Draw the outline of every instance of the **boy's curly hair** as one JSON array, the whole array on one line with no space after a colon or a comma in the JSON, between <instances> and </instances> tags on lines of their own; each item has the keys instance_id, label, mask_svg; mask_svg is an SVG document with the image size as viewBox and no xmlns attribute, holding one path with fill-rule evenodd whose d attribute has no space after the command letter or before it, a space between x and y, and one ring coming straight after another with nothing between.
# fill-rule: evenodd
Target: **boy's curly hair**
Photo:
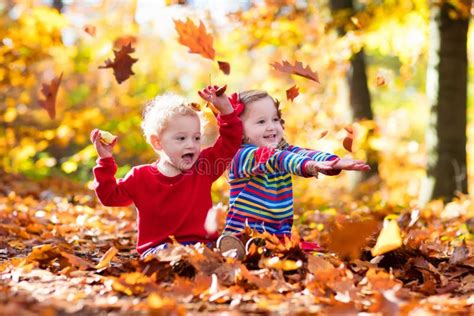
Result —
<instances>
[{"instance_id":1,"label":"boy's curly hair","mask_svg":"<svg viewBox=\"0 0 474 316\"><path fill-rule=\"evenodd\" d=\"M157 96L145 105L141 127L147 142L151 144L150 136L155 135L160 136L161 132L165 129L169 121L176 115L188 115L195 116L202 122L201 116L193 107L190 102L189 104L184 97L170 93Z\"/></svg>"}]
</instances>

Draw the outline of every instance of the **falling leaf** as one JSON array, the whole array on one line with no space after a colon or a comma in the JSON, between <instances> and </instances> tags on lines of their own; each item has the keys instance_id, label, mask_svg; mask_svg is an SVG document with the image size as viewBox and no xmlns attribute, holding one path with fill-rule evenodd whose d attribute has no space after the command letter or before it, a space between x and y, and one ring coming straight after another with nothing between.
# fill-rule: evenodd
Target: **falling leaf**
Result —
<instances>
[{"instance_id":1,"label":"falling leaf","mask_svg":"<svg viewBox=\"0 0 474 316\"><path fill-rule=\"evenodd\" d=\"M288 61L284 60L280 65L278 62L276 62L270 65L273 66L275 70L286 73L295 74L314 81L318 83L320 83L318 74L312 70L311 69L309 65L305 67L304 67L302 63L298 61L295 62L295 65L291 65Z\"/></svg>"},{"instance_id":2,"label":"falling leaf","mask_svg":"<svg viewBox=\"0 0 474 316\"><path fill-rule=\"evenodd\" d=\"M299 88L295 85L293 86L287 90L286 89L286 93L287 99L293 102L295 98L299 95Z\"/></svg>"},{"instance_id":3,"label":"falling leaf","mask_svg":"<svg viewBox=\"0 0 474 316\"><path fill-rule=\"evenodd\" d=\"M96 34L96 28L95 26L90 24L86 24L83 29L85 32L94 37Z\"/></svg>"},{"instance_id":4,"label":"falling leaf","mask_svg":"<svg viewBox=\"0 0 474 316\"><path fill-rule=\"evenodd\" d=\"M225 208L222 204L222 203L217 204L219 205L214 206L210 209L208 213L205 221L204 226L205 229L208 234L212 234L219 231L223 229L227 212Z\"/></svg>"},{"instance_id":5,"label":"falling leaf","mask_svg":"<svg viewBox=\"0 0 474 316\"><path fill-rule=\"evenodd\" d=\"M321 133L319 137L319 139L321 139L325 137L328 133L328 130L326 130L322 132Z\"/></svg>"},{"instance_id":6,"label":"falling leaf","mask_svg":"<svg viewBox=\"0 0 474 316\"><path fill-rule=\"evenodd\" d=\"M110 262L115 256L118 252L118 251L115 247L111 247L102 257L99 262L95 267L95 269L99 270L104 268L108 266L110 263Z\"/></svg>"},{"instance_id":7,"label":"falling leaf","mask_svg":"<svg viewBox=\"0 0 474 316\"><path fill-rule=\"evenodd\" d=\"M372 249L371 252L373 256L377 256L396 249L402 246L402 242L400 230L395 219L390 221L385 221L382 229L378 237L376 244Z\"/></svg>"},{"instance_id":8,"label":"falling leaf","mask_svg":"<svg viewBox=\"0 0 474 316\"><path fill-rule=\"evenodd\" d=\"M229 75L230 73L230 64L227 62L222 61L218 61L218 64L219 68L224 74Z\"/></svg>"},{"instance_id":9,"label":"falling leaf","mask_svg":"<svg viewBox=\"0 0 474 316\"><path fill-rule=\"evenodd\" d=\"M198 28L188 17L184 23L178 20L174 20L175 24L176 31L178 32L179 38L178 40L180 44L188 47L190 53L200 54L202 57L214 60L215 52L213 46L213 39L212 35L208 34L204 25L201 20Z\"/></svg>"},{"instance_id":10,"label":"falling leaf","mask_svg":"<svg viewBox=\"0 0 474 316\"><path fill-rule=\"evenodd\" d=\"M361 29L363 27L360 21L357 17L353 16L350 19L353 24L359 29Z\"/></svg>"},{"instance_id":11,"label":"falling leaf","mask_svg":"<svg viewBox=\"0 0 474 316\"><path fill-rule=\"evenodd\" d=\"M376 85L378 86L382 86L386 84L386 80L384 75L380 73L379 72L376 76Z\"/></svg>"},{"instance_id":12,"label":"falling leaf","mask_svg":"<svg viewBox=\"0 0 474 316\"><path fill-rule=\"evenodd\" d=\"M104 66L99 66L100 69L111 68L114 70L114 75L116 79L119 84L128 79L132 75L135 73L132 70L132 65L139 59L132 58L129 54L133 53L136 50L129 44L126 46L122 46L119 51L114 51L115 58L113 62L109 59L106 60Z\"/></svg>"},{"instance_id":13,"label":"falling leaf","mask_svg":"<svg viewBox=\"0 0 474 316\"><path fill-rule=\"evenodd\" d=\"M352 149L354 136L354 131L353 127L349 125L349 126L344 127L344 128L348 134L343 140L343 146L347 151L352 152L353 148Z\"/></svg>"},{"instance_id":14,"label":"falling leaf","mask_svg":"<svg viewBox=\"0 0 474 316\"><path fill-rule=\"evenodd\" d=\"M135 46L137 42L137 40L136 36L130 35L125 35L127 36L122 36L118 38L115 40L113 45L114 47L119 49L124 46L129 46L127 45Z\"/></svg>"},{"instance_id":15,"label":"falling leaf","mask_svg":"<svg viewBox=\"0 0 474 316\"><path fill-rule=\"evenodd\" d=\"M51 119L55 119L56 113L56 108L55 108L58 89L62 79L63 73L61 73L61 74L58 78L54 78L49 85L47 84L43 84L42 87L41 91L45 98L46 99L40 99L39 101L39 105L47 111Z\"/></svg>"},{"instance_id":16,"label":"falling leaf","mask_svg":"<svg viewBox=\"0 0 474 316\"><path fill-rule=\"evenodd\" d=\"M352 136L346 136L343 140L343 146L347 151L352 152L353 139Z\"/></svg>"}]
</instances>

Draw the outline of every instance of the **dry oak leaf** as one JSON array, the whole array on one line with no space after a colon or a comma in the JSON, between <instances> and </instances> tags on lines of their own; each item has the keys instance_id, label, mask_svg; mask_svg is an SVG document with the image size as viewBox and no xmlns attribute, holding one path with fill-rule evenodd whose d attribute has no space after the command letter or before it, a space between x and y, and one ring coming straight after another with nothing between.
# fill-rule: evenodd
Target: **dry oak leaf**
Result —
<instances>
[{"instance_id":1,"label":"dry oak leaf","mask_svg":"<svg viewBox=\"0 0 474 316\"><path fill-rule=\"evenodd\" d=\"M107 59L104 66L99 66L99 69L110 68L114 69L114 75L118 83L120 84L134 74L132 70L132 65L139 59L132 58L129 54L133 53L135 50L130 43L124 47L123 45L119 51L114 51L115 58L114 61Z\"/></svg>"},{"instance_id":2,"label":"dry oak leaf","mask_svg":"<svg viewBox=\"0 0 474 316\"><path fill-rule=\"evenodd\" d=\"M179 43L189 48L190 53L200 54L202 57L214 60L215 55L215 51L213 47L213 36L206 33L206 29L204 25L201 20L199 26L197 26L193 23L191 19L187 18L185 22L182 22L178 20L174 20L175 28L178 33L179 37L178 39Z\"/></svg>"},{"instance_id":3,"label":"dry oak leaf","mask_svg":"<svg viewBox=\"0 0 474 316\"><path fill-rule=\"evenodd\" d=\"M42 88L41 91L45 98L46 99L40 99L39 101L39 105L47 111L51 119L54 119L56 115L56 111L55 107L57 94L60 83L62 79L63 73L61 73L59 77L52 80L50 84L42 84Z\"/></svg>"},{"instance_id":4,"label":"dry oak leaf","mask_svg":"<svg viewBox=\"0 0 474 316\"><path fill-rule=\"evenodd\" d=\"M295 98L299 95L299 88L295 85L293 86L287 90L286 89L286 93L287 99L293 102Z\"/></svg>"},{"instance_id":5,"label":"dry oak leaf","mask_svg":"<svg viewBox=\"0 0 474 316\"><path fill-rule=\"evenodd\" d=\"M318 83L320 83L318 74L311 69L309 65L305 67L304 67L302 63L298 61L295 62L295 65L291 65L288 61L284 60L280 65L278 62L271 64L270 65L274 67L275 70L283 72L297 75L314 81Z\"/></svg>"},{"instance_id":6,"label":"dry oak leaf","mask_svg":"<svg viewBox=\"0 0 474 316\"><path fill-rule=\"evenodd\" d=\"M225 75L229 75L230 73L230 64L227 62L221 61L217 61L218 63L219 68Z\"/></svg>"}]
</instances>

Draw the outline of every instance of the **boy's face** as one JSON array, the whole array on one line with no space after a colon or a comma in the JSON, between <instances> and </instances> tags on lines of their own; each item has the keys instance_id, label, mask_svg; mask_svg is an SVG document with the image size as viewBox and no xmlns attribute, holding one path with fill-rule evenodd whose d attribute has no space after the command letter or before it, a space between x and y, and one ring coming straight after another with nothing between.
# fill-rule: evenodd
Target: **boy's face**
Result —
<instances>
[{"instance_id":1,"label":"boy's face","mask_svg":"<svg viewBox=\"0 0 474 316\"><path fill-rule=\"evenodd\" d=\"M246 110L242 117L244 132L244 137L248 138L248 142L257 146L264 146L272 148L275 148L281 140L283 136L283 128L275 105L273 101L270 97L266 97L252 102L246 105Z\"/></svg>"},{"instance_id":2,"label":"boy's face","mask_svg":"<svg viewBox=\"0 0 474 316\"><path fill-rule=\"evenodd\" d=\"M165 128L161 132L158 142L160 144L152 146L160 153L160 159L165 159L164 163L169 163L181 171L191 168L199 156L201 141L200 121L197 116L189 115L175 115L170 120Z\"/></svg>"}]
</instances>

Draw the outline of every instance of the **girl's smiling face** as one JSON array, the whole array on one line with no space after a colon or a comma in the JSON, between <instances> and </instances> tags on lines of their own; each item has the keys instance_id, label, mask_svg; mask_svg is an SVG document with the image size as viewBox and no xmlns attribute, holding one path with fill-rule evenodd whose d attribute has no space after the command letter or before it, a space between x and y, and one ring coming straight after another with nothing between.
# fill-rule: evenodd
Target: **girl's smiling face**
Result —
<instances>
[{"instance_id":1,"label":"girl's smiling face","mask_svg":"<svg viewBox=\"0 0 474 316\"><path fill-rule=\"evenodd\" d=\"M274 148L279 144L283 136L283 129L277 109L271 97L265 97L246 104L246 110L241 117L243 123L244 133L244 137L246 138L247 142L256 146L262 146Z\"/></svg>"}]
</instances>

